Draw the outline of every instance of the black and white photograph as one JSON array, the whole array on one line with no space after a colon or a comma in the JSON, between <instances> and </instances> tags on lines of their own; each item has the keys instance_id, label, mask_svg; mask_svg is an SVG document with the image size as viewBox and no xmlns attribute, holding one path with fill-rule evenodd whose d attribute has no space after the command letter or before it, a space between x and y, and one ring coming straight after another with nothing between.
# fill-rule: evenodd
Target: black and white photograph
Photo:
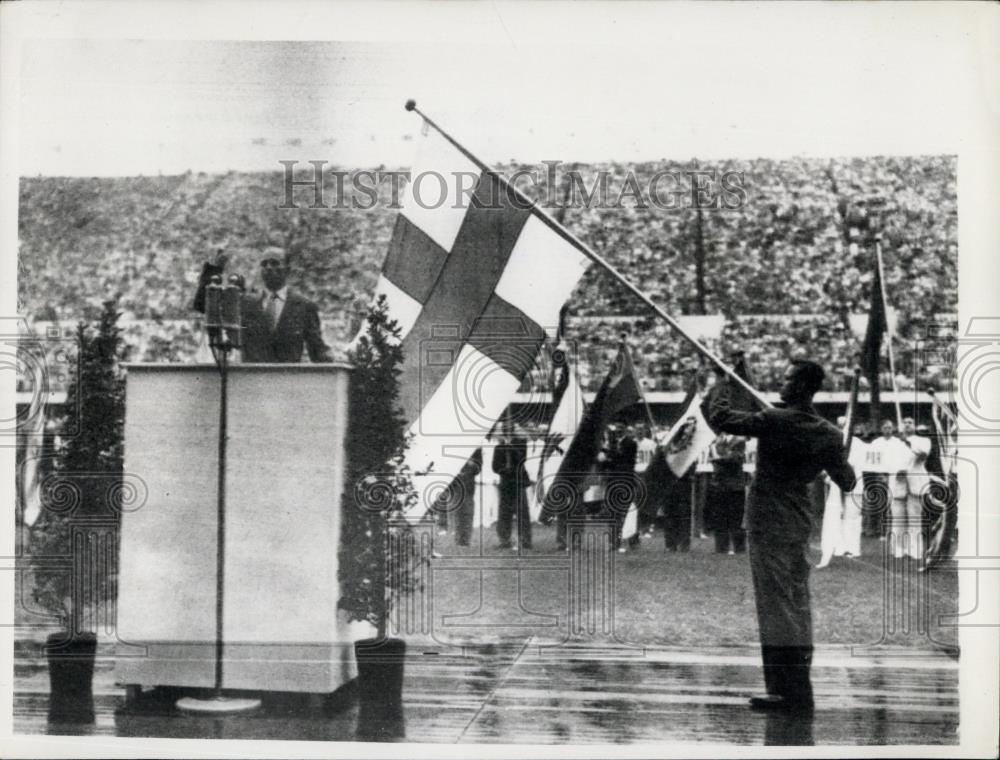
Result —
<instances>
[{"instance_id":1,"label":"black and white photograph","mask_svg":"<svg viewBox=\"0 0 1000 760\"><path fill-rule=\"evenodd\" d=\"M13 528L4 544L2 754L11 757L330 757L349 753L706 757L740 755L997 757L999 609L996 451L1000 445L1000 305L997 300L1000 13L994 3L411 3L31 2L0 5L0 217L4 391L0 446Z\"/></svg>"}]
</instances>

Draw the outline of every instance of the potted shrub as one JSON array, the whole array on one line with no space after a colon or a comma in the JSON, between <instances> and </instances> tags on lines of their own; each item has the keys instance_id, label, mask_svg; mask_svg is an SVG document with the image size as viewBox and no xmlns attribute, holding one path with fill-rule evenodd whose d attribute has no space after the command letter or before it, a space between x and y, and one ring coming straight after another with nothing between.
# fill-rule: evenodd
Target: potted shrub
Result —
<instances>
[{"instance_id":1,"label":"potted shrub","mask_svg":"<svg viewBox=\"0 0 1000 760\"><path fill-rule=\"evenodd\" d=\"M405 641L388 637L388 620L393 599L414 589L413 568L400 565L391 558L414 553L393 551L391 546L415 539L401 513L419 501L404 457L407 445L406 422L398 408L400 366L403 360L399 326L388 317L386 299L381 296L366 314L365 330L348 354L353 368L349 394L348 465L343 506L344 517L340 555L341 607L352 621L368 621L376 631L375 637L354 643L358 667L359 739L388 740L403 737L402 690Z\"/></svg>"},{"instance_id":2,"label":"potted shrub","mask_svg":"<svg viewBox=\"0 0 1000 760\"><path fill-rule=\"evenodd\" d=\"M77 332L78 361L75 382L70 383L60 428L62 441L56 451L56 467L44 489L43 509L31 533L30 547L34 602L61 618L64 629L48 636L45 647L50 677L49 721L55 723L93 722L92 681L97 644L96 631L99 607L115 597L114 571L108 576L88 577L80 568L108 566L97 562L94 552L111 549L111 568L116 562L116 541L104 542L101 535L115 537L118 512L112 505L117 493L120 498L123 463L124 384L119 365L123 348L114 301L106 303L95 331L80 323Z\"/></svg>"}]
</instances>

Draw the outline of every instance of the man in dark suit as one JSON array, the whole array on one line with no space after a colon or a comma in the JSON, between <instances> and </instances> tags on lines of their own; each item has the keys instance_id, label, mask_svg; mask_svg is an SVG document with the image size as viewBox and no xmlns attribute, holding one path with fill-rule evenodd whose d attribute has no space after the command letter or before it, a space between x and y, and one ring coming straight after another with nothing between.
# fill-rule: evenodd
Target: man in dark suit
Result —
<instances>
[{"instance_id":1,"label":"man in dark suit","mask_svg":"<svg viewBox=\"0 0 1000 760\"><path fill-rule=\"evenodd\" d=\"M621 542L622 529L631 503L637 499L638 491L637 479L634 471L638 448L632 429L622 430L619 426L615 426L609 431L611 436L607 455L605 484L604 511L606 518L612 520L613 526L612 546L623 553L625 549Z\"/></svg>"},{"instance_id":2,"label":"man in dark suit","mask_svg":"<svg viewBox=\"0 0 1000 760\"><path fill-rule=\"evenodd\" d=\"M813 650L807 550L813 521L809 485L823 469L842 490L849 493L854 488L855 474L847 459L840 430L819 416L811 401L825 377L821 366L809 361L793 361L785 373L780 406L755 412L737 410L732 406L733 384L729 381L717 383L702 403L702 413L715 431L758 438L756 472L747 496L746 513L751 570L759 627L767 696L750 699L752 709L813 712L813 695L809 672Z\"/></svg>"},{"instance_id":3,"label":"man in dark suit","mask_svg":"<svg viewBox=\"0 0 1000 760\"><path fill-rule=\"evenodd\" d=\"M527 496L527 489L531 483L525 465L527 457L527 439L518 433L504 432L500 442L495 448L492 463L492 469L499 477L499 487L500 499L497 523L497 531L500 549L512 548L511 536L512 532L512 524L516 515L518 539L522 549L532 549L531 527Z\"/></svg>"},{"instance_id":4,"label":"man in dark suit","mask_svg":"<svg viewBox=\"0 0 1000 760\"><path fill-rule=\"evenodd\" d=\"M674 480L667 488L663 489L664 536L666 552L690 552L692 527L692 497L694 473L694 465L692 465L682 478ZM661 456L664 477L669 477L669 469Z\"/></svg>"},{"instance_id":5,"label":"man in dark suit","mask_svg":"<svg viewBox=\"0 0 1000 760\"><path fill-rule=\"evenodd\" d=\"M317 305L288 288L286 284L289 270L284 252L281 248L268 247L262 252L260 264L264 289L262 293L247 293L242 297L243 331L242 361L248 363L297 363L302 361L303 352L307 351L312 363L331 362L329 347L323 341ZM222 275L227 259L226 253L219 253L215 260L204 265L193 305L193 309L205 313L205 289L214 275Z\"/></svg>"},{"instance_id":6,"label":"man in dark suit","mask_svg":"<svg viewBox=\"0 0 1000 760\"><path fill-rule=\"evenodd\" d=\"M714 527L715 549L717 553L730 554L745 552L745 532L742 527L745 497L745 475L743 468L745 457L745 439L723 433L718 437L712 448L713 471L709 477L708 501L712 508Z\"/></svg>"}]
</instances>

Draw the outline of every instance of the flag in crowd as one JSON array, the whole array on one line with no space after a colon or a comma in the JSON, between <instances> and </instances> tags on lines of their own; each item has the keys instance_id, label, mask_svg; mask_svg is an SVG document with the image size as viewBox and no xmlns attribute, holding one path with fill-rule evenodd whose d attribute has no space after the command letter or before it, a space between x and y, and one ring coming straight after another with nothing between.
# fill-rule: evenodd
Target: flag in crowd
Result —
<instances>
[{"instance_id":1,"label":"flag in crowd","mask_svg":"<svg viewBox=\"0 0 1000 760\"><path fill-rule=\"evenodd\" d=\"M545 474L557 472L580 425L585 412L583 393L575 368L571 364L568 347L565 341L561 341L552 352L553 372L553 403L555 410L545 435L536 478L536 498L538 503L545 505L545 494L551 479Z\"/></svg>"},{"instance_id":2,"label":"flag in crowd","mask_svg":"<svg viewBox=\"0 0 1000 760\"><path fill-rule=\"evenodd\" d=\"M662 497L656 496L684 476L718 437L708 424L701 411L702 397L698 390L697 378L693 378L681 407L681 413L660 441L657 452L644 475L644 485L650 501L658 502ZM760 403L744 388L734 383L729 383L729 399L733 408L750 411L758 408ZM733 368L735 373L750 384L754 384L743 353L737 351ZM726 382L720 374L715 382Z\"/></svg>"},{"instance_id":3,"label":"flag in crowd","mask_svg":"<svg viewBox=\"0 0 1000 760\"><path fill-rule=\"evenodd\" d=\"M43 441L46 424L46 419L43 404L39 404L37 409L29 409L29 416L23 421L19 420L18 432L24 443L23 449L19 450L20 458L18 473L18 494L20 502L22 523L29 527L33 526L41 512L41 486L42 474L40 468L43 451Z\"/></svg>"},{"instance_id":4,"label":"flag in crowd","mask_svg":"<svg viewBox=\"0 0 1000 760\"><path fill-rule=\"evenodd\" d=\"M760 409L761 404L745 387L736 383L731 383L730 398L730 403L733 408L744 411L755 411ZM732 353L734 373L753 387L757 387L754 379L746 362L744 351L737 351Z\"/></svg>"},{"instance_id":5,"label":"flag in crowd","mask_svg":"<svg viewBox=\"0 0 1000 760\"><path fill-rule=\"evenodd\" d=\"M641 400L641 394L630 353L625 343L621 342L614 362L599 389L593 402L584 414L548 490L561 494L570 493L581 493L603 443L604 434L608 426L620 413ZM545 508L549 512L555 510L547 498Z\"/></svg>"},{"instance_id":6,"label":"flag in crowd","mask_svg":"<svg viewBox=\"0 0 1000 760\"><path fill-rule=\"evenodd\" d=\"M956 465L958 421L954 413L932 393L931 414L936 433L932 440L932 448L926 464L927 470L937 482L936 487L931 488L928 495L937 513L930 526L925 556L927 568L940 561L948 559L950 548L949 534L953 527L957 496L957 478Z\"/></svg>"},{"instance_id":7,"label":"flag in crowd","mask_svg":"<svg viewBox=\"0 0 1000 760\"><path fill-rule=\"evenodd\" d=\"M31 371L26 378L33 390L33 402L17 418L17 436L24 445L18 447L17 492L22 523L30 528L36 522L41 512L41 484L44 474L41 469L44 452L44 437L47 424L44 401L44 392L47 387L46 361L24 361ZM17 350L42 355L46 352L44 345L37 337L32 328L28 328L27 339L21 341Z\"/></svg>"},{"instance_id":8,"label":"flag in crowd","mask_svg":"<svg viewBox=\"0 0 1000 760\"><path fill-rule=\"evenodd\" d=\"M658 444L652 459L643 474L643 491L646 495L646 508L652 518L653 505L661 504L679 480L699 457L700 451L688 455L689 461L688 466L681 469L681 464L675 452L670 465L667 460L667 452L672 440L677 447L680 443L674 440L684 426L684 422L692 412L700 416L699 404L701 400L696 388L696 381L692 380L691 385L682 405L679 415L666 433L658 437ZM713 433L706 447L715 437Z\"/></svg>"},{"instance_id":9,"label":"flag in crowd","mask_svg":"<svg viewBox=\"0 0 1000 760\"><path fill-rule=\"evenodd\" d=\"M446 481L455 477L513 399L522 381L535 364L549 331L589 263L587 256L558 233L537 212L516 201L507 185L495 174L483 168L434 129L426 129L394 230L374 297L385 295L390 316L400 325L404 356L400 385L400 404L412 436L406 459L413 473L433 472L435 480Z\"/></svg>"},{"instance_id":10,"label":"flag in crowd","mask_svg":"<svg viewBox=\"0 0 1000 760\"><path fill-rule=\"evenodd\" d=\"M681 478L698 459L701 453L710 446L717 436L711 428L700 410L702 398L695 387L697 383L693 382L682 405L682 413L666 435L662 447L665 463L675 478Z\"/></svg>"},{"instance_id":11,"label":"flag in crowd","mask_svg":"<svg viewBox=\"0 0 1000 760\"><path fill-rule=\"evenodd\" d=\"M621 534L621 540L626 541L638 540L640 529L639 511L648 513L652 506L648 498L637 482L637 492L636 497L630 505L623 523ZM648 467L648 463L655 451L655 445L650 441L650 452L644 453L642 442L636 441L636 471L638 475L640 466L639 457L648 457L641 469L643 474ZM640 397L646 411L651 433L655 427L655 421L640 384L637 383Z\"/></svg>"},{"instance_id":12,"label":"flag in crowd","mask_svg":"<svg viewBox=\"0 0 1000 760\"><path fill-rule=\"evenodd\" d=\"M942 477L949 477L954 471L957 448L957 419L954 413L943 404L935 395L931 394L932 404L931 408L932 418L936 434L933 441L937 448L938 472Z\"/></svg>"},{"instance_id":13,"label":"flag in crowd","mask_svg":"<svg viewBox=\"0 0 1000 760\"><path fill-rule=\"evenodd\" d=\"M879 364L883 335L888 331L888 324L884 299L880 268L876 258L873 270L873 278L871 288L871 300L868 319L861 357L861 367L869 383L872 395L870 402L874 405L879 403Z\"/></svg>"}]
</instances>

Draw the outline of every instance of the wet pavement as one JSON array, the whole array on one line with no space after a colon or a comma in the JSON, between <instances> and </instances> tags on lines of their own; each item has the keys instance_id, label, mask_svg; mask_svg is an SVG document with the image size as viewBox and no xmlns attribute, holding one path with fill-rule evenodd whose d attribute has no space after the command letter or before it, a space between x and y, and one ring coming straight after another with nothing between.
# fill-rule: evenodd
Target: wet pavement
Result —
<instances>
[{"instance_id":1,"label":"wet pavement","mask_svg":"<svg viewBox=\"0 0 1000 760\"><path fill-rule=\"evenodd\" d=\"M386 726L385 739L423 742L636 744L643 743L757 745L850 744L854 745L957 744L958 719L958 660L931 652L915 657L887 650L883 655L852 656L848 647L819 647L812 670L817 707L812 719L750 712L746 698L761 691L758 653L751 647L720 647L708 649L628 648L615 645L546 646L544 639L532 636L461 647L411 641L406 661L403 698L404 726ZM153 692L126 706L124 690L113 683L113 662L107 657L98 660L94 684L96 723L80 726L48 724L48 677L44 662L24 656L15 661L14 728L17 734L99 735L149 737L350 741L357 737L359 712L355 693L349 686L331 699L312 695L264 694L262 708L255 713L220 717L183 714L173 706L174 693Z\"/></svg>"}]
</instances>

